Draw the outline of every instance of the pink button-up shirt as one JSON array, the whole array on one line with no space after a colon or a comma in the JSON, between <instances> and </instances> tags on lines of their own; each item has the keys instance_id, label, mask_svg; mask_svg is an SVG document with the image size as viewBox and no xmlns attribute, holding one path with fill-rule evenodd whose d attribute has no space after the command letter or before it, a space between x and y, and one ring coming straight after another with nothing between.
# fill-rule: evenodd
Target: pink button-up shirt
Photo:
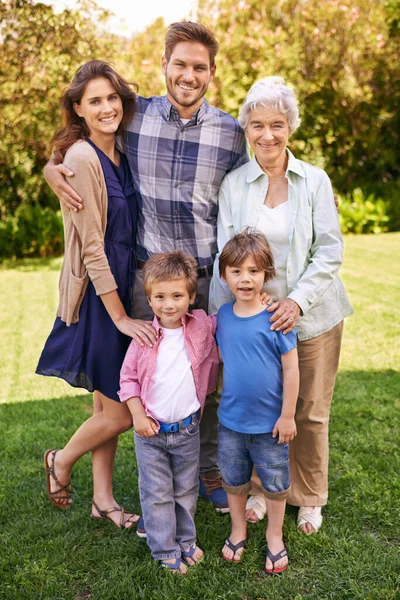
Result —
<instances>
[{"instance_id":1,"label":"pink button-up shirt","mask_svg":"<svg viewBox=\"0 0 400 600\"><path fill-rule=\"evenodd\" d=\"M196 391L202 413L207 394L213 392L217 386L219 361L215 339L216 321L216 316L209 316L202 310L194 310L182 317L182 322L186 347L191 364ZM154 317L153 326L159 333L159 338L153 347L146 346L142 347L136 342L132 341L127 352L121 369L120 380L120 390L118 393L122 403L133 397L140 397L145 410L146 414L156 420L146 407L149 384L154 373L155 369L159 345L162 341L162 330L156 317Z\"/></svg>"}]
</instances>

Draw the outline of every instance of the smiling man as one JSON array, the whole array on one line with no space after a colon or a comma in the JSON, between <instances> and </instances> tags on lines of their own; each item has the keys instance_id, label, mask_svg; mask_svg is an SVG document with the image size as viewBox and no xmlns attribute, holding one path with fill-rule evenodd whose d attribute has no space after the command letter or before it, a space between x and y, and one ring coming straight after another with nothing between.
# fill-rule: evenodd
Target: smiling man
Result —
<instances>
[{"instance_id":1,"label":"smiling man","mask_svg":"<svg viewBox=\"0 0 400 600\"><path fill-rule=\"evenodd\" d=\"M137 111L127 131L125 146L139 200L140 211L137 242L138 270L136 274L133 302L133 317L140 319L150 319L151 311L143 290L141 269L148 258L154 253L181 250L193 256L198 264L198 291L194 308L208 309L208 296L213 263L217 251L216 226L218 209L217 200L220 185L225 174L248 161L244 135L236 120L226 113L209 105L203 98L216 71L215 61L218 45L213 33L199 23L183 22L171 25L167 32L162 67L168 94L162 97L138 98ZM227 512L227 501L217 466L217 403L215 397L208 397L201 424L200 489L202 495L213 502L218 512Z\"/></svg>"},{"instance_id":2,"label":"smiling man","mask_svg":"<svg viewBox=\"0 0 400 600\"><path fill-rule=\"evenodd\" d=\"M155 253L181 250L193 256L198 263L198 290L194 307L207 310L210 281L217 249L216 228L218 208L217 201L220 184L225 174L248 161L244 134L237 121L225 112L208 105L204 96L216 70L215 59L218 49L218 44L212 32L201 24L190 22L179 22L171 25L167 30L162 67L168 94L149 98L137 97L136 112L126 131L124 149L128 159L139 204L139 216L137 242L137 266L133 298L133 318L151 320L152 314L143 287L143 267L147 259ZM222 488L217 463L217 403L215 397L208 397L201 424L200 493L213 503L218 512L227 512L227 498ZM65 167L50 162L45 171L46 180L67 208L80 209L83 203L60 174L71 175Z\"/></svg>"},{"instance_id":3,"label":"smiling man","mask_svg":"<svg viewBox=\"0 0 400 600\"><path fill-rule=\"evenodd\" d=\"M215 64L211 67L210 62L210 57L208 49L200 43L180 42L174 47L172 51L162 57L162 68L165 76L168 93L167 95L168 99L178 110L180 117L184 119L190 119L192 115L201 105L209 84L213 77L216 69Z\"/></svg>"}]
</instances>

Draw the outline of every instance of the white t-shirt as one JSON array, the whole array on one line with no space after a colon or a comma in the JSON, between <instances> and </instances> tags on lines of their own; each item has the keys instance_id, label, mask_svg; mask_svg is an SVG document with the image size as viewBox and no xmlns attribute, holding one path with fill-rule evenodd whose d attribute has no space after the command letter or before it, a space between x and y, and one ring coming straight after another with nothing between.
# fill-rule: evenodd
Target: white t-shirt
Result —
<instances>
[{"instance_id":1,"label":"white t-shirt","mask_svg":"<svg viewBox=\"0 0 400 600\"><path fill-rule=\"evenodd\" d=\"M274 258L276 277L266 283L263 289L276 301L287 297L288 293L286 271L289 252L289 202L284 202L273 208L267 207L264 203L258 220L257 227L266 237L271 248Z\"/></svg>"},{"instance_id":2,"label":"white t-shirt","mask_svg":"<svg viewBox=\"0 0 400 600\"><path fill-rule=\"evenodd\" d=\"M169 423L180 421L198 410L200 406L197 395L191 365L185 343L183 327L175 329L162 328L163 335L158 350L155 369L149 385L146 407L158 420Z\"/></svg>"}]
</instances>

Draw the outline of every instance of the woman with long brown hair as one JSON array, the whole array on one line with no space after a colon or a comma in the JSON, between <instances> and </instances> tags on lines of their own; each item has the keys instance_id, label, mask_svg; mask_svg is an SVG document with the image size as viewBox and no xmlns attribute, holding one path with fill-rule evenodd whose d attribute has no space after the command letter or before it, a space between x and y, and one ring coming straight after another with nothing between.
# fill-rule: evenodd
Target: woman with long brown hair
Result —
<instances>
[{"instance_id":1,"label":"woman with long brown hair","mask_svg":"<svg viewBox=\"0 0 400 600\"><path fill-rule=\"evenodd\" d=\"M140 517L126 513L113 497L112 475L119 434L132 427L129 409L118 401L120 367L131 338L142 344L153 344L156 333L149 323L129 318L135 258L134 244L138 209L127 159L117 148L117 139L133 116L135 108L135 94L131 86L106 62L94 60L81 66L60 101L65 125L53 138L54 152L75 173L70 184L85 201L85 208L79 212L69 211L62 206L65 238L65 254L59 284L59 303L56 321L43 350L37 369L38 374L60 377L72 385L93 392L94 414L80 426L62 450L47 450L44 457L48 496L53 505L62 509L70 508L72 499L70 477L73 465L85 453L92 451L94 493L91 517L98 519L110 519L117 527L130 528Z\"/></svg>"}]
</instances>

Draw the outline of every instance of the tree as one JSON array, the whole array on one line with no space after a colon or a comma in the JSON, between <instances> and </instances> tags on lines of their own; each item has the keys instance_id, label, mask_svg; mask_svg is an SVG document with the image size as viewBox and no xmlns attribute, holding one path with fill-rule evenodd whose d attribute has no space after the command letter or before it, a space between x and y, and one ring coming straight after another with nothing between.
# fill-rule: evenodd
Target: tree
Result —
<instances>
[{"instance_id":1,"label":"tree","mask_svg":"<svg viewBox=\"0 0 400 600\"><path fill-rule=\"evenodd\" d=\"M161 57L164 51L165 24L163 19L160 18L156 20L142 32L136 35L130 40L125 41L118 56L115 57L116 66L121 73L130 80L136 82L139 87L139 93L144 96L160 95L165 93L165 87L164 80L161 69Z\"/></svg>"},{"instance_id":2,"label":"tree","mask_svg":"<svg viewBox=\"0 0 400 600\"><path fill-rule=\"evenodd\" d=\"M297 90L302 116L302 125L295 137L294 145L303 157L327 169L337 189L344 194L360 187L368 193L374 192L393 199L393 186L399 186L399 104L400 79L398 69L399 51L399 1L335 0L272 0L268 3L257 0L221 0L211 21L220 42L216 83L215 99L226 111L236 114L250 85L258 78L273 74L282 76ZM207 11L208 0L202 0L200 8Z\"/></svg>"},{"instance_id":3,"label":"tree","mask_svg":"<svg viewBox=\"0 0 400 600\"><path fill-rule=\"evenodd\" d=\"M42 171L50 153L49 142L56 128L60 126L59 97L79 65L93 57L108 56L113 40L105 33L100 38L97 28L110 14L100 9L91 1L81 1L75 11L66 10L57 16L49 6L40 3L34 4L32 0L5 0L0 6L0 81L1 87L0 106L2 117L0 121L0 218L15 211L20 204L40 202L44 206L59 206L43 180Z\"/></svg>"}]
</instances>

